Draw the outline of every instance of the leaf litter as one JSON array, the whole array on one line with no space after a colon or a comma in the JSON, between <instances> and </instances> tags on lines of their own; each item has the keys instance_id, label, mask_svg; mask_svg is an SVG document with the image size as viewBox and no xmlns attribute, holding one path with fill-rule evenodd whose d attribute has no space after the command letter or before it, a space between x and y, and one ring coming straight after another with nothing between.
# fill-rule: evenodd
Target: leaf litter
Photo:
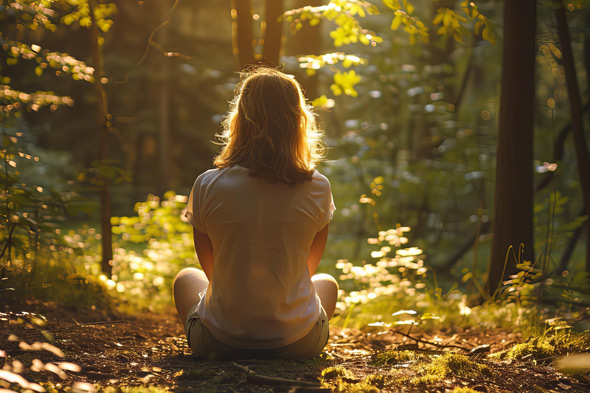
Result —
<instances>
[{"instance_id":1,"label":"leaf litter","mask_svg":"<svg viewBox=\"0 0 590 393\"><path fill-rule=\"evenodd\" d=\"M82 393L87 392L123 393L172 392L278 392L470 392L590 392L590 373L582 371L574 375L557 372L550 361L537 362L532 358L502 360L499 354L527 341L517 333L499 329L470 328L445 329L427 333L414 329L410 336L386 327L361 330L332 327L330 339L322 355L311 360L260 360L212 361L192 356L180 323L174 314L144 314L136 316L76 312L56 308L43 310L47 321L42 324L30 323L34 318L6 318L0 322L0 389Z\"/></svg>"}]
</instances>

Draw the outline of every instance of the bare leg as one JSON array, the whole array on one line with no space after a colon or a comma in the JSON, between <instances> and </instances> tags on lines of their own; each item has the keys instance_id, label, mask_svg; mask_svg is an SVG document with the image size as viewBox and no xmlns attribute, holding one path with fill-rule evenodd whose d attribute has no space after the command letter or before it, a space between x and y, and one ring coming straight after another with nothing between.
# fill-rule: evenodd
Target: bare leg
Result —
<instances>
[{"instance_id":1,"label":"bare leg","mask_svg":"<svg viewBox=\"0 0 590 393\"><path fill-rule=\"evenodd\" d=\"M198 294L208 287L209 282L204 272L195 268L185 268L178 273L173 284L174 298L177 312L183 324L191 307L198 303L199 299Z\"/></svg>"},{"instance_id":2,"label":"bare leg","mask_svg":"<svg viewBox=\"0 0 590 393\"><path fill-rule=\"evenodd\" d=\"M311 279L316 291L316 292L320 299L323 307L329 319L332 317L335 310L338 294L339 287L337 282L331 275L323 273L313 275Z\"/></svg>"}]
</instances>

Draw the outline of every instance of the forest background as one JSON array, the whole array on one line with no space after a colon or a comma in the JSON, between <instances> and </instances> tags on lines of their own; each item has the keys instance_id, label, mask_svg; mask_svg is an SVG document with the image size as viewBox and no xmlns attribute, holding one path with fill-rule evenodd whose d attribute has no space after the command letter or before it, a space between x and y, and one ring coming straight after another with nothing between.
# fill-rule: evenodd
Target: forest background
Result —
<instances>
[{"instance_id":1,"label":"forest background","mask_svg":"<svg viewBox=\"0 0 590 393\"><path fill-rule=\"evenodd\" d=\"M181 216L195 176L210 168L219 146L214 143L243 67L258 62L280 66L299 80L319 116L330 150L319 170L330 179L337 208L320 270L337 275L342 284L339 324L400 323L429 321L498 324L534 329L542 319L557 315L569 322L585 317L588 303L588 202L587 157L590 56L589 3L581 0L530 2L527 13L508 13L514 2L485 1L265 1L201 2L184 1L2 0L0 7L0 97L2 145L0 208L0 297L8 302L53 302L64 307L97 309L113 302L124 308L160 310L171 305L170 286L174 275L183 267L197 265L190 226ZM522 240L493 246L493 235L514 230ZM503 80L510 72L530 83L528 88ZM501 147L511 153L499 160L502 135L516 138ZM500 97L517 99L505 110L503 127ZM498 205L522 197L524 205ZM508 189L497 189L497 183L515 181Z\"/></svg>"}]
</instances>

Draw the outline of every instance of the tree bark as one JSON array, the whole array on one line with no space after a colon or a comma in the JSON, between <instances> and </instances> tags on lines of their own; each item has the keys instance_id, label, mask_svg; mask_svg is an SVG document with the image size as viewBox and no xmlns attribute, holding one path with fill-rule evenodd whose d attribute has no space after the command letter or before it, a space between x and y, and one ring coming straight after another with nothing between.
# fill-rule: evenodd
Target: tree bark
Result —
<instances>
[{"instance_id":1,"label":"tree bark","mask_svg":"<svg viewBox=\"0 0 590 393\"><path fill-rule=\"evenodd\" d=\"M561 49L570 106L572 130L577 161L580 181L582 192L584 209L586 214L590 214L590 159L584 133L583 112L580 96L570 38L564 6L562 0L554 0L557 23L558 33L561 45ZM586 271L590 273L590 230L586 230Z\"/></svg>"},{"instance_id":2,"label":"tree bark","mask_svg":"<svg viewBox=\"0 0 590 393\"><path fill-rule=\"evenodd\" d=\"M284 0L266 0L265 7L265 24L263 50L263 62L268 65L275 67L279 65L283 26L283 21L278 20L284 10Z\"/></svg>"},{"instance_id":3,"label":"tree bark","mask_svg":"<svg viewBox=\"0 0 590 393\"><path fill-rule=\"evenodd\" d=\"M250 5L250 0L232 0L232 36L233 50L239 70L237 71L241 71L249 65L255 64L254 48L253 41L253 24Z\"/></svg>"},{"instance_id":4,"label":"tree bark","mask_svg":"<svg viewBox=\"0 0 590 393\"><path fill-rule=\"evenodd\" d=\"M159 101L159 123L160 127L158 152L159 154L159 166L158 171L159 179L158 186L161 197L169 189L169 162L170 118L170 102L169 59L163 53L160 57L161 75ZM161 33L160 41L163 48L167 47L168 29L164 28ZM164 7L162 7L165 13Z\"/></svg>"},{"instance_id":5,"label":"tree bark","mask_svg":"<svg viewBox=\"0 0 590 393\"><path fill-rule=\"evenodd\" d=\"M536 19L536 1L506 0L504 4L504 34L502 68L499 125L496 160L495 211L491 257L487 272L486 289L492 296L508 276L515 273L517 261L534 260L533 237L533 142L535 90L534 78L536 43L535 39ZM508 252L512 248L514 253Z\"/></svg>"},{"instance_id":6,"label":"tree bark","mask_svg":"<svg viewBox=\"0 0 590 393\"><path fill-rule=\"evenodd\" d=\"M92 58L95 70L94 74L95 80L94 84L96 100L99 135L99 160L103 165L107 156L108 148L108 135L109 125L108 104L107 95L102 82L103 75L101 47L99 41L99 34L94 12L96 5L96 0L89 0L89 13L92 22L90 28ZM98 179L101 184L99 193L100 197L100 213L102 248L102 259L101 264L102 270L109 278L112 273L112 266L113 252L112 248L111 211L111 196L107 179L101 174Z\"/></svg>"}]
</instances>

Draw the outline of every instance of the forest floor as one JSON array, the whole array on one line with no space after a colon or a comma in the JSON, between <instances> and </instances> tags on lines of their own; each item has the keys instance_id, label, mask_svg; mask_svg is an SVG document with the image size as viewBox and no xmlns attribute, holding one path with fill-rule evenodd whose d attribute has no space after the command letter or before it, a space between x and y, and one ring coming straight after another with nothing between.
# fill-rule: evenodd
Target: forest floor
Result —
<instances>
[{"instance_id":1,"label":"forest floor","mask_svg":"<svg viewBox=\"0 0 590 393\"><path fill-rule=\"evenodd\" d=\"M392 330L372 331L332 328L330 339L322 355L315 359L303 361L268 360L211 361L193 357L177 317L171 313L133 316L65 310L44 303L26 307L29 313L7 307L0 321L0 366L12 373L13 383L4 387L24 392L26 381L39 383L49 392L159 392L337 392L590 392L590 379L581 375L572 376L559 373L549 364L539 364L534 361L502 361L489 359L488 354L504 350L525 339L518 334L504 330L468 329L450 329L427 333L414 329L410 335L424 342L417 342ZM452 361L445 367L433 368L437 358L448 351L467 355L468 364L454 365ZM467 351L474 348L482 353L471 354ZM42 324L38 315L44 315L47 321ZM41 390L32 384L28 389Z\"/></svg>"}]
</instances>

